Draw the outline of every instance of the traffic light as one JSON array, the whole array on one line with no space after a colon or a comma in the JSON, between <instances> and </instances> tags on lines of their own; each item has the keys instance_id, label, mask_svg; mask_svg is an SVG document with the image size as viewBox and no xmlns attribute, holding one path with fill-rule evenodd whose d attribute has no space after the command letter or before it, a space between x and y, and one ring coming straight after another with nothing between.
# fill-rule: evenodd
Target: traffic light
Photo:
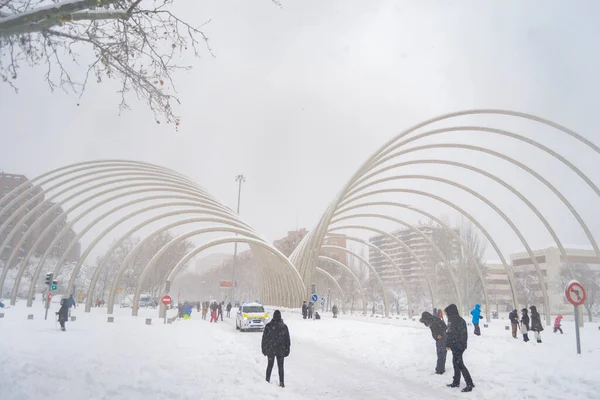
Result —
<instances>
[{"instance_id":1,"label":"traffic light","mask_svg":"<svg viewBox=\"0 0 600 400\"><path fill-rule=\"evenodd\" d=\"M52 282L53 274L54 273L48 273L46 274L45 283L46 285L50 286Z\"/></svg>"},{"instance_id":2,"label":"traffic light","mask_svg":"<svg viewBox=\"0 0 600 400\"><path fill-rule=\"evenodd\" d=\"M52 281L51 290L56 290L57 288L57 281L55 280Z\"/></svg>"}]
</instances>

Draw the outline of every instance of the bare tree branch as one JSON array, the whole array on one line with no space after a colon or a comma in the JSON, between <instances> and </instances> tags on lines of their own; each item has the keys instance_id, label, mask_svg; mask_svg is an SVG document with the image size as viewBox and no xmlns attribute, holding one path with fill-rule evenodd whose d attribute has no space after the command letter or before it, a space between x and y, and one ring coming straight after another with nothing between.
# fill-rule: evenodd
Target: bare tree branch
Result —
<instances>
[{"instance_id":1,"label":"bare tree branch","mask_svg":"<svg viewBox=\"0 0 600 400\"><path fill-rule=\"evenodd\" d=\"M206 52L215 57L206 35L201 29L210 21L196 27L178 17L169 10L176 0L156 0L149 2L138 0L16 0L0 1L0 79L17 91L16 82L20 66L25 63L30 66L47 64L48 68L45 78L51 90L57 88L78 93L81 100L91 75L95 75L97 84L107 78L121 81L119 111L129 108L127 101L131 94L144 101L154 114L157 123L164 121L179 124L179 118L173 113L172 102L179 102L172 74L175 70L192 68L176 64L177 55L189 50L196 56L200 56L198 45L203 40ZM80 61L85 61L86 69L72 68ZM78 50L86 50L86 55L79 56Z\"/></svg>"}]
</instances>

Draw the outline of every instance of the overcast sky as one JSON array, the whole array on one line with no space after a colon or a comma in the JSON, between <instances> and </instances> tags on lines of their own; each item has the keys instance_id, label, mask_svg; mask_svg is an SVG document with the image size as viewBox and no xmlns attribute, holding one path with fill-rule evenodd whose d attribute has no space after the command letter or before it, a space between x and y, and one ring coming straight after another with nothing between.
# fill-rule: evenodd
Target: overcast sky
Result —
<instances>
[{"instance_id":1,"label":"overcast sky","mask_svg":"<svg viewBox=\"0 0 600 400\"><path fill-rule=\"evenodd\" d=\"M205 29L216 57L184 58L195 68L174 75L182 104L176 111L183 118L178 133L170 125L157 125L146 106L132 98L132 110L118 116L118 97L112 84L92 84L78 106L77 96L48 91L41 69L21 69L18 95L5 85L0 86L0 170L32 177L59 166L90 159L123 158L158 163L188 175L234 209L237 173L248 178L243 188L241 215L271 242L297 226L311 228L346 181L369 155L393 135L427 118L457 110L473 108L506 108L537 114L571 128L600 145L599 129L600 55L598 51L600 3L596 1L325 1L321 0L283 1L281 8L267 0L179 1L175 10L195 25L210 19ZM565 192L582 215L590 219L593 232L600 237L600 224L596 216L600 200L573 174L536 150L515 142L482 135L445 135L443 142L454 140L502 149L547 175L553 184ZM560 203L515 168L457 151L446 158L495 167L497 173L525 192L555 224L563 242L588 245L581 229ZM521 227L534 246L548 245L552 241L534 217L502 187L449 168L430 169L426 171L465 182L495 200ZM508 125L562 153L599 183L598 156L571 140L528 123ZM496 231L504 254L523 250L514 233L478 201L430 183L400 181L401 185L452 194ZM456 216L446 208L405 195L401 200L416 205L425 204L432 214ZM471 119L483 125L501 125L500 119ZM433 151L428 158L441 158L448 154ZM413 214L396 213L416 221Z\"/></svg>"}]
</instances>

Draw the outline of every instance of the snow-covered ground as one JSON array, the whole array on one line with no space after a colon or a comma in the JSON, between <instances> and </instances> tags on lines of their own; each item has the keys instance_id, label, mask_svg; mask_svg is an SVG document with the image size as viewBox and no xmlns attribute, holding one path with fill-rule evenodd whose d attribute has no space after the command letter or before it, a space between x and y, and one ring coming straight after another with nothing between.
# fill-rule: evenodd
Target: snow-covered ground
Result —
<instances>
[{"instance_id":1,"label":"snow-covered ground","mask_svg":"<svg viewBox=\"0 0 600 400\"><path fill-rule=\"evenodd\" d=\"M52 309L47 321L42 320L44 311L40 303L28 310L22 302L4 311L5 317L0 320L0 399L241 399L451 399L477 396L482 399L600 399L600 332L597 324L587 324L582 331L582 355L576 355L573 322L563 323L565 335L553 334L550 328L543 332L543 344L514 340L504 328L505 322L496 320L478 337L470 335L465 361L477 386L471 394L444 386L451 381L451 357L449 353L446 375L434 375L435 347L428 329L412 320L351 317L333 319L326 315L321 321L302 320L298 313L284 311L283 317L290 330L292 342L291 356L286 359L286 389L279 389L276 366L270 384L263 381L266 362L260 351L261 333L235 331L234 318L214 324L202 320L195 311L191 320L165 325L155 317L151 326L144 325L146 314L136 318L128 316L130 309L116 309L115 324L106 323L106 310L94 308L90 314L75 309L76 322L68 323L66 333L57 329ZM149 316L156 317L156 310L141 310ZM28 313L36 314L33 321L25 319Z\"/></svg>"}]
</instances>

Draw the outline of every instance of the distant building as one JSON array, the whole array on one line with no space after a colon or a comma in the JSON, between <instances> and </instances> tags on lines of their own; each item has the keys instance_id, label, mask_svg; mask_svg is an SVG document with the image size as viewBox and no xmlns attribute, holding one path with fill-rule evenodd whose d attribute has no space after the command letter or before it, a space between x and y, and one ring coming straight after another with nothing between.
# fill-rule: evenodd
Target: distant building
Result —
<instances>
[{"instance_id":1,"label":"distant building","mask_svg":"<svg viewBox=\"0 0 600 400\"><path fill-rule=\"evenodd\" d=\"M512 294L508 277L508 275L503 265L500 261L489 261L484 263L487 269L485 276L485 280L491 309L493 304L497 310L502 312L507 310L507 307L512 307Z\"/></svg>"},{"instance_id":2,"label":"distant building","mask_svg":"<svg viewBox=\"0 0 600 400\"><path fill-rule=\"evenodd\" d=\"M42 188L32 186L26 176L17 174L8 174L0 172L0 200L6 196L19 186L25 184L21 190L11 194L11 201L21 193L33 187L34 189L29 195L21 199L12 206L8 212L0 216L0 226L4 225L13 214L36 196L43 192ZM41 218L45 211L55 204L49 203L43 205L35 214L30 216L13 236L5 248L0 249L0 259L7 261L22 237L33 223ZM19 256L23 256L29 252L46 227L56 216L64 211L59 207L52 216L46 216L44 221L29 235L21 247ZM62 217L60 221L42 241L36 250L34 254L39 257L46 251L54 238L67 224L66 217ZM13 226L17 221L21 221L25 215L45 201L43 195L25 207L11 223L9 227ZM65 249L70 242L77 235L70 229L53 251L53 256L57 253L59 248ZM79 242L73 248L65 261L75 261L79 259L81 250ZM0 246L4 241L9 233L7 229L0 237Z\"/></svg>"},{"instance_id":3,"label":"distant building","mask_svg":"<svg viewBox=\"0 0 600 400\"><path fill-rule=\"evenodd\" d=\"M573 269L585 268L595 271L600 271L600 261L592 249L572 247L565 249L567 260L563 258L557 247L553 246L544 249L534 250L533 253L540 267L548 293L550 310L551 314L573 314L573 306L565 300L564 289L566 282L570 279L566 265L567 261ZM523 301L529 305L536 305L541 312L543 308L543 299L541 287L535 268L528 253L511 254L511 261L517 282L517 296L520 296L519 301Z\"/></svg>"},{"instance_id":4,"label":"distant building","mask_svg":"<svg viewBox=\"0 0 600 400\"><path fill-rule=\"evenodd\" d=\"M330 249L326 248L321 250L321 254L328 257L348 265L347 261L348 253L337 249ZM347 247L347 240L345 235L341 234L337 234L329 236L325 239L325 244L328 245L340 247L345 248Z\"/></svg>"},{"instance_id":5,"label":"distant building","mask_svg":"<svg viewBox=\"0 0 600 400\"><path fill-rule=\"evenodd\" d=\"M369 239L370 243L387 253L401 270L406 281L412 283L424 283L423 274L415 258L404 247L385 235L377 235ZM405 228L389 233L406 244L419 258L427 271L433 271L440 260L438 254L427 240L413 229ZM451 235L442 227L435 225L420 224L415 227L419 230L441 249L450 262L460 258L460 242ZM393 265L377 250L369 247L369 260L384 282L390 284L397 284L402 280ZM439 276L447 276L439 271Z\"/></svg>"},{"instance_id":6,"label":"distant building","mask_svg":"<svg viewBox=\"0 0 600 400\"><path fill-rule=\"evenodd\" d=\"M305 228L294 231L288 231L287 236L281 239L273 241L274 247L281 251L285 256L289 257L305 236L306 236L308 232Z\"/></svg>"}]
</instances>

